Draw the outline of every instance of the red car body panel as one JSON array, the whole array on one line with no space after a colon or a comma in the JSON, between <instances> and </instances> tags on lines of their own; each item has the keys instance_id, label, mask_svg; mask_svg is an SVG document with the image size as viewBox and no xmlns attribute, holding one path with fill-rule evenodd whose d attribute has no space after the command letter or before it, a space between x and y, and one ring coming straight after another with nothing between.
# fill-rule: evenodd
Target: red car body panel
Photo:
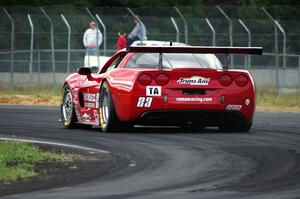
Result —
<instances>
[{"instance_id":1,"label":"red car body panel","mask_svg":"<svg viewBox=\"0 0 300 199\"><path fill-rule=\"evenodd\" d=\"M99 96L101 84L105 81L107 82L112 95L116 113L120 121L137 121L144 114L150 111L166 111L170 110L185 111L192 111L197 110L225 112L234 112L240 114L247 124L252 122L255 109L255 87L253 79L250 73L245 70L226 70L185 68L168 70L137 68L127 68L123 66L131 59L135 52L128 52L122 50L113 55L98 74L82 75L75 73L66 78L64 84L68 84L71 89L77 118L80 123L95 125L99 125ZM139 74L150 74L153 78L149 86L162 88L159 96L147 96L147 91L146 86L141 85L138 81ZM158 85L154 79L158 74L164 74L169 77L169 81L165 86ZM193 78L199 77L207 78L209 82L201 85L195 85L188 83ZM231 76L233 80L229 86L225 86L221 84L219 78L225 74ZM248 83L244 86L237 86L235 79L241 74L248 79ZM107 69L120 57L124 57L119 63L117 68ZM150 107L146 106L146 101L142 103L142 107L139 106L139 100L146 100L147 97L151 98ZM155 51L153 48L150 52ZM235 53L241 51L234 51Z\"/></svg>"}]
</instances>

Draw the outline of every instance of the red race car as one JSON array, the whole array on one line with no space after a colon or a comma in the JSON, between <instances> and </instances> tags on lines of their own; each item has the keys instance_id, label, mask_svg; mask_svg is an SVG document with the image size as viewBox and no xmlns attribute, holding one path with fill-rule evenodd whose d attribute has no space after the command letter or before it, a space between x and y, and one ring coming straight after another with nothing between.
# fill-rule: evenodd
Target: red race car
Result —
<instances>
[{"instance_id":1,"label":"red race car","mask_svg":"<svg viewBox=\"0 0 300 199\"><path fill-rule=\"evenodd\" d=\"M215 55L220 53L227 54L262 54L262 48L258 47L249 48L245 47L215 47L193 46L131 46L129 50L120 50L111 57L97 73L91 73L91 69L87 67L79 68L77 72L67 77L63 85L61 107L61 112L63 125L68 128L73 128L79 125L99 125L103 131L108 132L123 130L134 125L175 125L183 127L192 127L201 128L214 126L223 131L247 131L251 128L255 107L255 87L253 79L249 72L245 70L230 70L227 66L223 67L219 60Z\"/></svg>"}]
</instances>

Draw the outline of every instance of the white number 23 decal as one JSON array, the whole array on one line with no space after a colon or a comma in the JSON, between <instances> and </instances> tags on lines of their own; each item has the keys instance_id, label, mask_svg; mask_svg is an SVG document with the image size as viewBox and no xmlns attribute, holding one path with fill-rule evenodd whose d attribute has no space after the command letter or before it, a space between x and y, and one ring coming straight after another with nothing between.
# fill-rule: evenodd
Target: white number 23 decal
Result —
<instances>
[{"instance_id":1,"label":"white number 23 decal","mask_svg":"<svg viewBox=\"0 0 300 199\"><path fill-rule=\"evenodd\" d=\"M138 98L137 107L151 107L152 101L152 97L140 97Z\"/></svg>"}]
</instances>

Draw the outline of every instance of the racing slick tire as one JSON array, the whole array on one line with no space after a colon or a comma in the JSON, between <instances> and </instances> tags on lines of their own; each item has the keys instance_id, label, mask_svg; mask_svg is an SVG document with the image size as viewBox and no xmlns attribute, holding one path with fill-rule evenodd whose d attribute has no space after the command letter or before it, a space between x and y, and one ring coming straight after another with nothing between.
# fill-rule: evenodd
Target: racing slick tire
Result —
<instances>
[{"instance_id":1,"label":"racing slick tire","mask_svg":"<svg viewBox=\"0 0 300 199\"><path fill-rule=\"evenodd\" d=\"M116 132L120 131L129 130L131 126L130 127L130 123L121 122L118 118L117 114L116 113L114 104L112 96L108 86L108 82L104 82L101 86L100 93L100 100L99 112L100 126L103 132Z\"/></svg>"},{"instance_id":2,"label":"racing slick tire","mask_svg":"<svg viewBox=\"0 0 300 199\"><path fill-rule=\"evenodd\" d=\"M247 124L235 126L233 125L223 125L219 126L219 130L223 132L249 132L250 128L251 130L252 123L252 122Z\"/></svg>"},{"instance_id":3,"label":"racing slick tire","mask_svg":"<svg viewBox=\"0 0 300 199\"><path fill-rule=\"evenodd\" d=\"M74 107L73 98L68 85L66 85L68 84L64 85L62 92L63 92L62 94L61 113L61 119L64 126L64 127L69 128L73 128L77 127L77 123L76 125L77 119Z\"/></svg>"}]
</instances>

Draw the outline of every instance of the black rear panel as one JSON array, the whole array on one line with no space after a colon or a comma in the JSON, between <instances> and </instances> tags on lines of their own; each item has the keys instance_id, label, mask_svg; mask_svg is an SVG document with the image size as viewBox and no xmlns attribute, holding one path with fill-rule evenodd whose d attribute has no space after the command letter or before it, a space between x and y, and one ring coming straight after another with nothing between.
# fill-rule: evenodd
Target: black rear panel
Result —
<instances>
[{"instance_id":1,"label":"black rear panel","mask_svg":"<svg viewBox=\"0 0 300 199\"><path fill-rule=\"evenodd\" d=\"M215 126L232 124L237 125L245 125L245 119L242 114L238 112L228 111L223 111L201 110L157 110L155 111L149 111L142 114L136 122L137 124L150 125L182 125L188 122L194 123L198 125L207 126Z\"/></svg>"}]
</instances>

